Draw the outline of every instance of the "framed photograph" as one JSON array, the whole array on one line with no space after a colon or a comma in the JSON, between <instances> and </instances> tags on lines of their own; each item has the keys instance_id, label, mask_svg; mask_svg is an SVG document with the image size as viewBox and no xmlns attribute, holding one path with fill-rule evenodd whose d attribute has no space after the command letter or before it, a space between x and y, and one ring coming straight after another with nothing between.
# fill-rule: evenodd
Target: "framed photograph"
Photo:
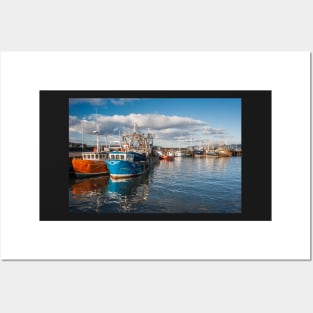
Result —
<instances>
[{"instance_id":1,"label":"framed photograph","mask_svg":"<svg viewBox=\"0 0 313 313\"><path fill-rule=\"evenodd\" d=\"M310 74L311 56L308 52L4 52L1 56L1 237L1 258L7 260L285 260L311 260L310 159Z\"/></svg>"},{"instance_id":2,"label":"framed photograph","mask_svg":"<svg viewBox=\"0 0 313 313\"><path fill-rule=\"evenodd\" d=\"M40 220L220 220L271 220L271 91L63 91L40 91L40 183L41 187ZM55 163L55 154L48 153L52 146L58 152L60 161ZM57 187L59 196L52 200L49 192ZM54 164L53 178L46 174ZM256 161L262 166L254 167ZM57 109L52 103L58 103ZM60 127L61 120L64 126Z\"/></svg>"}]
</instances>

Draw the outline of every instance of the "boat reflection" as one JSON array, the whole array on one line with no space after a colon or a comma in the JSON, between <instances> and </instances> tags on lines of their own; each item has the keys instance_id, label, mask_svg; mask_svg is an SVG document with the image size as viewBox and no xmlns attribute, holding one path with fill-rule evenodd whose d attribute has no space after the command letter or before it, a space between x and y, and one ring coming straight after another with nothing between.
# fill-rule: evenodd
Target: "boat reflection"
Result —
<instances>
[{"instance_id":1,"label":"boat reflection","mask_svg":"<svg viewBox=\"0 0 313 313\"><path fill-rule=\"evenodd\" d=\"M103 176L94 178L77 179L72 182L72 184L71 189L73 198L80 198L80 196L92 195L99 194L103 194L105 191L108 185L109 177L107 176Z\"/></svg>"},{"instance_id":2,"label":"boat reflection","mask_svg":"<svg viewBox=\"0 0 313 313\"><path fill-rule=\"evenodd\" d=\"M215 170L220 173L224 173L226 172L229 165L229 160L231 159L227 157L225 158L226 157L223 157L215 159L214 166L215 164Z\"/></svg>"},{"instance_id":3,"label":"boat reflection","mask_svg":"<svg viewBox=\"0 0 313 313\"><path fill-rule=\"evenodd\" d=\"M114 179L110 177L107 189L107 194L111 201L113 200L119 203L120 212L126 212L135 211L136 207L135 204L143 201L147 200L149 193L149 174L146 173L137 177L131 178L118 179Z\"/></svg>"},{"instance_id":4,"label":"boat reflection","mask_svg":"<svg viewBox=\"0 0 313 313\"><path fill-rule=\"evenodd\" d=\"M229 162L229 158L205 158L204 161L208 172L212 172L223 173L227 171L228 166Z\"/></svg>"}]
</instances>

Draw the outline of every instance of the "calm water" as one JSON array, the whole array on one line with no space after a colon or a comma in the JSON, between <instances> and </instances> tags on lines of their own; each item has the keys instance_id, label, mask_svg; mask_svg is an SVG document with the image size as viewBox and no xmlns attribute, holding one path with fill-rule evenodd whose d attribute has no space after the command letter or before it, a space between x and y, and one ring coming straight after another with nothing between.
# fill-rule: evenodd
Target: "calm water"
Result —
<instances>
[{"instance_id":1,"label":"calm water","mask_svg":"<svg viewBox=\"0 0 313 313\"><path fill-rule=\"evenodd\" d=\"M241 157L232 157L230 158L175 158L175 161L166 161L162 160L151 168L149 172L144 175L134 178L113 180L107 176L94 178L76 179L71 178L69 188L69 214L83 214L96 213L100 214L113 213L133 214L140 213L241 213Z\"/></svg>"}]
</instances>

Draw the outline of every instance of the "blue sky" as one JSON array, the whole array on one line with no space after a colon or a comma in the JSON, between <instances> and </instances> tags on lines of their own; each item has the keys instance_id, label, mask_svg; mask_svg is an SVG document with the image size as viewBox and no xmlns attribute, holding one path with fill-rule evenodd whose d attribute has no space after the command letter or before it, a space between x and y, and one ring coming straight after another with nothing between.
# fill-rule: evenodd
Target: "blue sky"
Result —
<instances>
[{"instance_id":1,"label":"blue sky","mask_svg":"<svg viewBox=\"0 0 313 313\"><path fill-rule=\"evenodd\" d=\"M98 128L101 134L100 139L102 144L117 138L119 134L128 133L132 130L135 124L140 131L145 133L149 132L154 135L154 144L165 147L184 147L192 145L205 144L209 142L220 142L226 140L227 143L241 143L241 99L237 98L232 99L198 98L143 98L139 99L131 98L70 98L69 103L69 137L71 142L82 142L82 129L85 144L93 145L96 139L92 132Z\"/></svg>"}]
</instances>

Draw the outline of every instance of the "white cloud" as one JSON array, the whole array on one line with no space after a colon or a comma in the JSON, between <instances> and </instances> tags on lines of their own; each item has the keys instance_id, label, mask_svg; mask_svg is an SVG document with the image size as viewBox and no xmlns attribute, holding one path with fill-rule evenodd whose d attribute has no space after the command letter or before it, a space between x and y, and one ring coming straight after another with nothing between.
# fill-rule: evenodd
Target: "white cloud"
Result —
<instances>
[{"instance_id":1,"label":"white cloud","mask_svg":"<svg viewBox=\"0 0 313 313\"><path fill-rule=\"evenodd\" d=\"M119 106L122 106L129 102L132 102L140 99L132 98L113 98L109 100L112 104Z\"/></svg>"},{"instance_id":2,"label":"white cloud","mask_svg":"<svg viewBox=\"0 0 313 313\"><path fill-rule=\"evenodd\" d=\"M177 141L189 143L194 140L200 140L210 135L219 134L223 134L224 130L210 127L203 121L188 117L163 115L159 114L140 114L118 115L109 116L103 115L97 115L93 114L83 121L84 133L86 134L92 134L92 132L98 128L101 135L109 135L116 136L119 134L128 133L133 130L134 122L142 132L149 132L153 134L155 138L155 144L159 145L173 143L174 146ZM82 133L82 121L75 116L70 116L69 131L75 133Z\"/></svg>"},{"instance_id":3,"label":"white cloud","mask_svg":"<svg viewBox=\"0 0 313 313\"><path fill-rule=\"evenodd\" d=\"M100 98L70 98L69 100L69 104L71 105L80 104L84 102L85 104L85 102L95 106L104 105L106 104L106 99Z\"/></svg>"}]
</instances>

